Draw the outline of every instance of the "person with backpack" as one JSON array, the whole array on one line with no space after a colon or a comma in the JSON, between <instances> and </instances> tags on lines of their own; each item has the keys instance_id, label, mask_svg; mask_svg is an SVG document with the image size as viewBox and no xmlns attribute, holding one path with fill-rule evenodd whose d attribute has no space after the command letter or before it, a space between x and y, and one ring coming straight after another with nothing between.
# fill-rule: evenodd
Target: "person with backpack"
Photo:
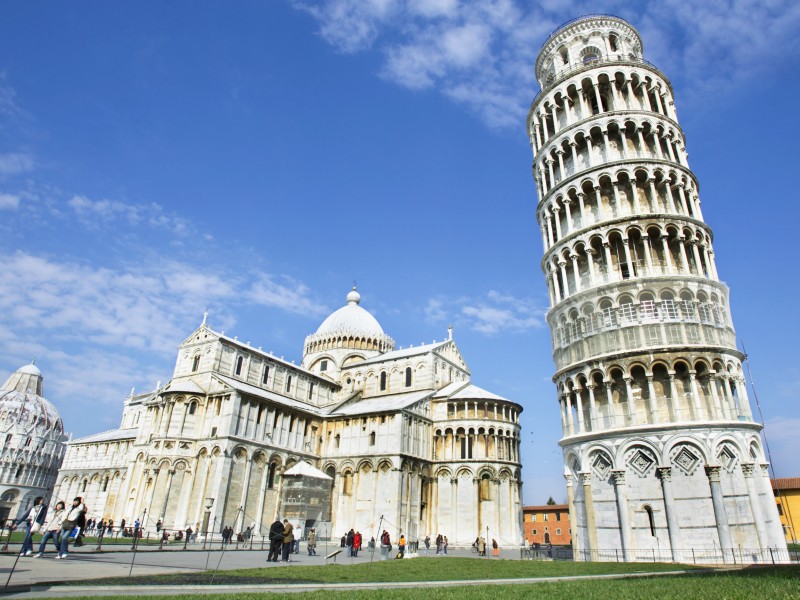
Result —
<instances>
[{"instance_id":1,"label":"person with backpack","mask_svg":"<svg viewBox=\"0 0 800 600\"><path fill-rule=\"evenodd\" d=\"M55 559L66 559L68 556L68 545L70 536L76 537L80 534L81 527L78 523L85 522L86 507L83 503L81 497L76 497L73 501L72 506L69 510L65 519L62 523L61 530L61 536L59 552Z\"/></svg>"},{"instance_id":2,"label":"person with backpack","mask_svg":"<svg viewBox=\"0 0 800 600\"><path fill-rule=\"evenodd\" d=\"M392 549L390 537L388 531L384 530L381 536L381 556L382 560L387 560Z\"/></svg>"}]
</instances>

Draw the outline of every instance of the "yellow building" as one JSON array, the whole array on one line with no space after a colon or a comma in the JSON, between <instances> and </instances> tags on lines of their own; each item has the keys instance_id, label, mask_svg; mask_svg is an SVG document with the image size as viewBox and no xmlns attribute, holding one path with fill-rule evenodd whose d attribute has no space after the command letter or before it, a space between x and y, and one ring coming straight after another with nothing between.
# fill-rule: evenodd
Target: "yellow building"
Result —
<instances>
[{"instance_id":1,"label":"yellow building","mask_svg":"<svg viewBox=\"0 0 800 600\"><path fill-rule=\"evenodd\" d=\"M780 478L771 480L772 486L785 536L788 543L798 543L798 535L800 532L800 477L793 478Z\"/></svg>"}]
</instances>

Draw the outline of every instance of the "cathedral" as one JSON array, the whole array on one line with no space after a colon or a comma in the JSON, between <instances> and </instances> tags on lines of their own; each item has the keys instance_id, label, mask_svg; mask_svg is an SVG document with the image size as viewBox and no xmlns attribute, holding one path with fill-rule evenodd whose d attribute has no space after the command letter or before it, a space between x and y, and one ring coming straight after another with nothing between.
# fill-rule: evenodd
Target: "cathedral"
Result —
<instances>
[{"instance_id":1,"label":"cathedral","mask_svg":"<svg viewBox=\"0 0 800 600\"><path fill-rule=\"evenodd\" d=\"M522 541L520 425L522 406L471 384L469 370L449 330L447 340L399 349L373 316L360 305L361 296L354 287L346 297L346 304L328 316L306 341L300 366L214 330L205 319L180 345L172 379L154 391L125 398L120 428L69 442L53 497L61 499L83 496L91 517L129 523L138 518L148 530L160 520L165 528L218 532L227 526L264 535L276 517L288 518L301 533L315 527L322 538L336 537L352 528L377 539L384 528L395 537L404 534L410 540L446 535L451 544L468 545L481 533L510 546Z\"/></svg>"}]
</instances>

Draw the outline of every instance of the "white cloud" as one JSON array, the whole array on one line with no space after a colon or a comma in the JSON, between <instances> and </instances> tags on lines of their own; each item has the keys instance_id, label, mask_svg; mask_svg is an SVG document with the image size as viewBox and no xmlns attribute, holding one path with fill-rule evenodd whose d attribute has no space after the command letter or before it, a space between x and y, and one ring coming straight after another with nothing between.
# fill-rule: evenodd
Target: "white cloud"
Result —
<instances>
[{"instance_id":1,"label":"white cloud","mask_svg":"<svg viewBox=\"0 0 800 600\"><path fill-rule=\"evenodd\" d=\"M8 194L2 193L4 194L0 194L0 210L15 210L19 207L20 201L20 197L16 195Z\"/></svg>"},{"instance_id":2,"label":"white cloud","mask_svg":"<svg viewBox=\"0 0 800 600\"><path fill-rule=\"evenodd\" d=\"M19 252L11 255L0 255L0 270L4 277L4 285L0 287L0 324L7 342L45 337L71 343L81 343L169 354L198 321L205 305L217 307L213 315L217 323L232 325L235 320L229 315L236 307L249 304L269 307L300 314L319 315L326 308L312 300L310 290L301 283L283 278L288 283L276 283L276 276L260 272L234 276L175 261L153 261L146 264L112 269L54 260Z\"/></svg>"},{"instance_id":3,"label":"white cloud","mask_svg":"<svg viewBox=\"0 0 800 600\"><path fill-rule=\"evenodd\" d=\"M429 299L424 311L427 320L432 323L440 323L449 320L478 332L491 335L503 332L509 333L522 332L543 326L543 317L546 309L539 306L532 300L520 298L490 290L486 295L478 298L468 298L448 299L441 297Z\"/></svg>"},{"instance_id":4,"label":"white cloud","mask_svg":"<svg viewBox=\"0 0 800 600\"><path fill-rule=\"evenodd\" d=\"M111 222L118 220L125 221L129 226L144 225L166 229L174 233L186 233L189 224L183 219L173 214L168 214L158 203L140 204L129 203L118 200L103 199L99 200L92 200L82 195L75 195L65 203L81 221L84 225L97 227L104 226Z\"/></svg>"},{"instance_id":5,"label":"white cloud","mask_svg":"<svg viewBox=\"0 0 800 600\"><path fill-rule=\"evenodd\" d=\"M339 52L352 53L377 48L385 56L380 76L412 90L434 88L480 116L491 127L519 127L537 87L532 69L540 45L558 25L578 15L597 12L596 5L584 2L570 4L549 0L530 5L516 0L477 0L460 3L453 0L427 0L388 1L328 0L317 3L295 2L295 6L310 14L318 23L320 35ZM715 2L676 0L651 0L636 4L613 1L605 8L631 21L644 37L645 57L662 67L673 80L680 80L687 94L678 101L698 104L711 95L717 102L753 77L778 73L795 54L800 44L800 4L791 0L720 0Z\"/></svg>"},{"instance_id":6,"label":"white cloud","mask_svg":"<svg viewBox=\"0 0 800 600\"><path fill-rule=\"evenodd\" d=\"M5 177L30 172L34 167L34 161L32 156L28 154L15 152L16 153L8 153L0 154L0 177Z\"/></svg>"}]
</instances>

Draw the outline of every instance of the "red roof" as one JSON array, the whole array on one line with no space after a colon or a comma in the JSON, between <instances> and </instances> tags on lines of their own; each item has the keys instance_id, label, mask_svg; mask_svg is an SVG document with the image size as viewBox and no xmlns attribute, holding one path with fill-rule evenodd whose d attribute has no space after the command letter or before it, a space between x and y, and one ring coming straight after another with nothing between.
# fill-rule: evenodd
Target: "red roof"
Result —
<instances>
[{"instance_id":1,"label":"red roof","mask_svg":"<svg viewBox=\"0 0 800 600\"><path fill-rule=\"evenodd\" d=\"M568 510L568 504L555 504L553 505L543 505L527 506L523 506L523 512L533 512L531 511L543 512L561 510Z\"/></svg>"},{"instance_id":2,"label":"red roof","mask_svg":"<svg viewBox=\"0 0 800 600\"><path fill-rule=\"evenodd\" d=\"M772 486L773 490L790 490L795 489L800 490L800 477L794 477L792 478L783 478L771 479Z\"/></svg>"}]
</instances>

